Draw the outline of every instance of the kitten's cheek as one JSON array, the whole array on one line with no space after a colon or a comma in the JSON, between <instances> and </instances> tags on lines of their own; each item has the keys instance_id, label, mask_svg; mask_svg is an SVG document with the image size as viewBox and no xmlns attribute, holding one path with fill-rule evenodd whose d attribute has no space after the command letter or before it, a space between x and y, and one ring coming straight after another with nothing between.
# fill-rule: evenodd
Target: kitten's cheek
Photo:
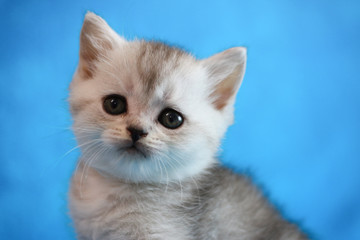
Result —
<instances>
[{"instance_id":1,"label":"kitten's cheek","mask_svg":"<svg viewBox=\"0 0 360 240\"><path fill-rule=\"evenodd\" d=\"M118 140L116 134L113 133L108 131L104 131L101 136L101 139L104 144L107 145L111 146L118 143Z\"/></svg>"},{"instance_id":2,"label":"kitten's cheek","mask_svg":"<svg viewBox=\"0 0 360 240\"><path fill-rule=\"evenodd\" d=\"M103 138L102 141L105 147L109 149L115 148L116 144L114 141L114 140L107 138Z\"/></svg>"}]
</instances>

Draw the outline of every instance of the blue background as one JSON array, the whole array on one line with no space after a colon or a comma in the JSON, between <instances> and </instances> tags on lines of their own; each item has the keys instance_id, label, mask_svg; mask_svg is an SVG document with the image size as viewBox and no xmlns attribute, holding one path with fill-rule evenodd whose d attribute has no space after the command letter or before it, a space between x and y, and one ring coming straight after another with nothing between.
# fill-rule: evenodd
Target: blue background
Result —
<instances>
[{"instance_id":1,"label":"blue background","mask_svg":"<svg viewBox=\"0 0 360 240\"><path fill-rule=\"evenodd\" d=\"M241 1L182 1L176 4L165 1L49 1L0 1L0 135L0 239L74 239L71 221L67 215L67 187L79 152L65 153L77 145L70 130L71 118L68 111L67 90L78 60L79 34L85 13L88 9L102 16L115 30L129 39L138 38L157 39L181 46L201 59L233 46L243 45L248 47L248 68L237 99L235 125L230 128L223 145L222 160L228 165L240 171L250 172L275 204L280 207L287 218L301 222L301 226L312 233L314 239L360 239L360 28L360 1L271 1L263 0Z\"/></svg>"}]
</instances>

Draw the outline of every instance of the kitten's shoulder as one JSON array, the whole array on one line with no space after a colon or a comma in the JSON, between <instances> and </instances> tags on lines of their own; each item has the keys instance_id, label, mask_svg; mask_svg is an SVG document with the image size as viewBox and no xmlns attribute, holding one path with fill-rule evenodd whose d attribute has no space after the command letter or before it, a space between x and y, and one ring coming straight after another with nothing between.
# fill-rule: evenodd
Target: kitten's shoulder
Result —
<instances>
[{"instance_id":1,"label":"kitten's shoulder","mask_svg":"<svg viewBox=\"0 0 360 240\"><path fill-rule=\"evenodd\" d=\"M224 217L231 215L232 216L239 214L244 215L244 209L251 211L253 207L255 211L258 205L268 210L272 208L263 196L262 192L252 183L250 178L246 175L237 173L230 169L220 165L216 165L216 166L208 170L206 174L202 178L200 182L201 191L207 198L209 205L215 205L214 209L220 211L220 215L224 215Z\"/></svg>"},{"instance_id":2,"label":"kitten's shoulder","mask_svg":"<svg viewBox=\"0 0 360 240\"><path fill-rule=\"evenodd\" d=\"M220 165L215 166L209 170L205 176L206 181L216 188L220 188L222 190L230 189L237 190L245 191L249 190L253 190L257 192L256 188L251 181L251 179L246 175L239 173L236 172L224 166Z\"/></svg>"},{"instance_id":3,"label":"kitten's shoulder","mask_svg":"<svg viewBox=\"0 0 360 240\"><path fill-rule=\"evenodd\" d=\"M216 166L208 172L207 179L208 188L211 196L208 200L209 206L212 206L212 215L217 222L222 223L218 225L218 233L219 239L235 239L230 236L243 236L244 239L260 239L261 237L268 236L268 239L293 239L299 240L308 239L299 230L297 226L286 221L282 217L273 206L263 195L263 194L252 182L249 176L243 174L239 174L222 166Z\"/></svg>"}]
</instances>

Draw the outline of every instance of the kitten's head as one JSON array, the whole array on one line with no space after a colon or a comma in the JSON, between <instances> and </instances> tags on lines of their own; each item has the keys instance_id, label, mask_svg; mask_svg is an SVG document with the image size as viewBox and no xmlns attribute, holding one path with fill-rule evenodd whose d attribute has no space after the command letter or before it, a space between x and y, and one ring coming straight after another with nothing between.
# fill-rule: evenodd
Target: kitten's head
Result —
<instances>
[{"instance_id":1,"label":"kitten's head","mask_svg":"<svg viewBox=\"0 0 360 240\"><path fill-rule=\"evenodd\" d=\"M70 87L70 103L74 121L73 128L83 155L82 161L102 173L135 182L163 182L183 179L198 174L216 162L215 157L220 141L233 118L233 107L235 96L244 75L246 59L246 49L241 47L230 49L204 60L197 60L181 50L157 42L135 41L127 41L115 33L101 17L89 12L85 18L81 33L79 65Z\"/></svg>"}]
</instances>

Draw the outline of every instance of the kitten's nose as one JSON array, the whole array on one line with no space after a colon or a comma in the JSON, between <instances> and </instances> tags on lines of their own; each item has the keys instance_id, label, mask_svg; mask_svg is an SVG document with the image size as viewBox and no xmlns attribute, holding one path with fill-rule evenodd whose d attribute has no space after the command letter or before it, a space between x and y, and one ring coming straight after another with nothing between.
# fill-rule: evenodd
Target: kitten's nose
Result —
<instances>
[{"instance_id":1,"label":"kitten's nose","mask_svg":"<svg viewBox=\"0 0 360 240\"><path fill-rule=\"evenodd\" d=\"M147 134L147 133L140 129L134 128L136 127L128 127L127 129L129 132L131 136L133 143L134 143L140 139L141 138L146 136Z\"/></svg>"}]
</instances>

